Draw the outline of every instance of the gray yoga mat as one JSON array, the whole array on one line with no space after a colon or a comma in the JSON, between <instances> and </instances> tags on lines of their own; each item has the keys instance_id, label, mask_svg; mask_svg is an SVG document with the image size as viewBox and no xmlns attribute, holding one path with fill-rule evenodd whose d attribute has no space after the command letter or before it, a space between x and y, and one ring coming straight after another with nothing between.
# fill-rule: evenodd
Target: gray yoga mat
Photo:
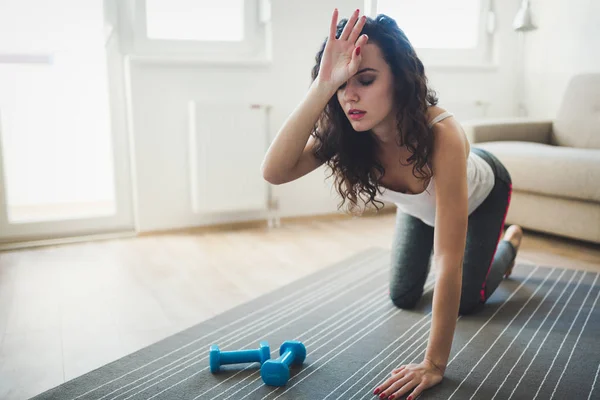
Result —
<instances>
[{"instance_id":1,"label":"gray yoga mat","mask_svg":"<svg viewBox=\"0 0 600 400\"><path fill-rule=\"evenodd\" d=\"M389 251L373 248L240 306L39 395L35 399L241 399L372 399L374 387L387 377L392 369L404 363L421 361L424 353L431 321L432 290L435 277L429 276L424 296L416 309L408 311L395 308L387 298ZM600 325L598 273L519 264L510 279L504 280L482 310L474 315L459 317L447 372L442 383L424 392L420 399L600 399L600 347L598 340ZM260 378L259 363L223 367L219 374L211 374L208 368L208 352L211 344L218 344L222 350L258 348L260 340L269 341L273 358L277 358L279 345L285 340L300 340L306 345L307 357L303 366L294 368L286 386L278 388L265 386Z\"/></svg>"}]
</instances>

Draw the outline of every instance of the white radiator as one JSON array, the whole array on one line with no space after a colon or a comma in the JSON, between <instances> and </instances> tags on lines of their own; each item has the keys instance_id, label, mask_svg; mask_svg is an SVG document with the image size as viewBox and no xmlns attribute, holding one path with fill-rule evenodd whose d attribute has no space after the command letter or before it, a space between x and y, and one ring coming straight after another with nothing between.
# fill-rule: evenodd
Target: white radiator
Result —
<instances>
[{"instance_id":1,"label":"white radiator","mask_svg":"<svg viewBox=\"0 0 600 400\"><path fill-rule=\"evenodd\" d=\"M190 199L192 211L199 214L224 213L244 211L266 211L270 202L270 185L262 178L260 167L269 143L268 124L269 106L243 104L213 104L190 101L188 110L189 124L189 163Z\"/></svg>"}]
</instances>

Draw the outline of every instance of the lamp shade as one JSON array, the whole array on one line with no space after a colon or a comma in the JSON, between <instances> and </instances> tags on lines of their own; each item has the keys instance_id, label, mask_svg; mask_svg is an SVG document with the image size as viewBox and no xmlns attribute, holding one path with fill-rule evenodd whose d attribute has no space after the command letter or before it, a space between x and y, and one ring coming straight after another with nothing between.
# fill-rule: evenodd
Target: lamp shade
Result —
<instances>
[{"instance_id":1,"label":"lamp shade","mask_svg":"<svg viewBox=\"0 0 600 400\"><path fill-rule=\"evenodd\" d=\"M516 31L522 31L520 32L531 31L537 29L537 26L533 23L532 18L530 5L528 0L523 0L522 4L515 17L513 23L513 29Z\"/></svg>"}]
</instances>

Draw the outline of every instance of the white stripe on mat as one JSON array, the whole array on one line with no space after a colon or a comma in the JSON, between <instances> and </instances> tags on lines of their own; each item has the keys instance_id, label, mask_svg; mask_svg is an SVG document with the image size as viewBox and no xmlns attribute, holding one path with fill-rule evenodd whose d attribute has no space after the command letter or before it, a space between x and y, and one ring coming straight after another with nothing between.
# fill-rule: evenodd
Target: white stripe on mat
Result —
<instances>
[{"instance_id":1,"label":"white stripe on mat","mask_svg":"<svg viewBox=\"0 0 600 400\"><path fill-rule=\"evenodd\" d=\"M315 296L313 292L311 299L311 303L318 303L319 305L312 308L310 310L291 319L288 318L292 310L283 310L278 319L268 324L260 326L258 330L250 331L255 334L281 320L288 321L284 324L280 325L275 329L269 329L268 333L276 332L296 321L306 316L311 314L322 307L332 302L343 295L355 289L355 287L348 287L348 284L343 283L338 286L347 288L324 301L319 301L324 297L328 297L331 293L336 293L337 287L326 294L321 296ZM209 358L205 356L200 359L187 366L182 368L160 380L123 399L127 400L174 376L203 361ZM376 279L388 271L382 270L377 272L367 271L367 275L359 277L358 282L358 286L365 284L371 280ZM159 392L146 400L149 400L201 373L208 370L209 366L202 369ZM128 390L111 399L112 400L130 392L181 366L183 365L178 365L164 372L159 375ZM245 335L233 342L225 344L229 345L236 343L245 337L249 337L250 333L246 331ZM255 340L241 346L243 348L256 344L255 341L260 339ZM201 353L186 361L184 364L201 356ZM196 352L203 350L199 349Z\"/></svg>"},{"instance_id":2,"label":"white stripe on mat","mask_svg":"<svg viewBox=\"0 0 600 400\"><path fill-rule=\"evenodd\" d=\"M600 296L600 290L598 290L596 297L592 306L591 306L585 321L583 325L575 343L570 353L567 361L559 378L554 387L550 400L554 398L557 388L561 381L567 368L569 363L576 348L578 344L582 334L588 322L592 312L595 309L597 301ZM595 286L595 284L598 278L598 274L597 273L593 284L591 285L590 289ZM581 310L584 305L579 309ZM587 295L586 298L587 301Z\"/></svg>"},{"instance_id":3,"label":"white stripe on mat","mask_svg":"<svg viewBox=\"0 0 600 400\"><path fill-rule=\"evenodd\" d=\"M311 375L316 372L330 361L334 359L338 356L344 352L353 345L384 324L394 317L398 315L402 310L397 308L393 313L373 327L360 337L350 344L343 349L342 349L326 361L303 378L301 379L278 396L273 399L275 400L282 396L289 390L300 383ZM336 350L345 343L353 338L369 327L367 326L351 336L346 340L319 359L318 361L331 353ZM262 398L263 400L275 393L277 393L273 391ZM379 318L375 320L376 322ZM246 397L245 395L242 399Z\"/></svg>"},{"instance_id":4,"label":"white stripe on mat","mask_svg":"<svg viewBox=\"0 0 600 400\"><path fill-rule=\"evenodd\" d=\"M314 287L328 281L332 278L345 274L348 270L359 264L371 261L378 258L382 258L384 254L378 252L372 254L368 253L358 255L358 260L352 260L348 267L341 271L337 271L330 276L328 275L315 282L292 293L275 302L256 310L249 314L193 341L174 350L143 365L120 376L102 384L72 399L75 400L94 392L103 387L119 380L133 373L188 347L212 335L250 318L259 313L266 311L271 308L275 307L291 298L297 297L302 293L309 291ZM101 399L105 397L104 395Z\"/></svg>"},{"instance_id":5,"label":"white stripe on mat","mask_svg":"<svg viewBox=\"0 0 600 400\"><path fill-rule=\"evenodd\" d=\"M555 268L552 268L549 273L543 281L536 289L531 295L527 301L519 310L511 320L508 325L504 328L488 349L481 357L457 387L453 393L449 396L447 400L450 400L468 378L475 369L479 364L485 357L494 346L497 342L520 314L527 305L533 298L534 295L541 289L544 284L549 278L551 274L555 271Z\"/></svg>"},{"instance_id":6,"label":"white stripe on mat","mask_svg":"<svg viewBox=\"0 0 600 400\"><path fill-rule=\"evenodd\" d=\"M374 357L368 362L356 371L349 377L343 382L335 388L325 397L322 399L324 400L332 396L350 380L357 374L361 372L365 368L374 361L378 359L384 352L394 345L410 332L408 330L398 338L392 342L382 350ZM378 363L373 366L370 370L363 374L361 378L356 381L349 387L343 392L338 395L341 397L357 384L372 371L386 359L391 356L395 352L391 352ZM420 327L409 337L396 347L396 351L403 346L409 341L416 335L424 328L430 324L430 320L428 320ZM430 312L424 317L428 317L432 314ZM425 335L430 331L426 328ZM416 339L414 343L415 343L420 339ZM408 350L407 348L402 354Z\"/></svg>"},{"instance_id":7,"label":"white stripe on mat","mask_svg":"<svg viewBox=\"0 0 600 400\"><path fill-rule=\"evenodd\" d=\"M514 337L492 367L481 381L479 385L471 396L469 400L473 400L476 394L495 369L506 354L511 348L514 343L531 320L533 318L557 285L567 270L563 270L557 278L554 278L554 283L541 300ZM556 301L554 301L552 308L546 315L544 319L530 339L527 346L523 352L521 352L521 357L527 349L548 317L556 305ZM558 300L562 297L566 290L566 289L571 282L575 274L574 272L569 283L565 285L560 295Z\"/></svg>"},{"instance_id":8,"label":"white stripe on mat","mask_svg":"<svg viewBox=\"0 0 600 400\"><path fill-rule=\"evenodd\" d=\"M331 333L355 319L359 317L365 310L368 312L372 311L371 306L378 307L383 303L389 301L386 297L379 298L374 296L388 285L384 284L373 291L368 293L364 296L312 328L302 333L302 336L325 324L329 323L335 326L333 331L329 325L324 328L307 339L302 339L302 337L298 337L297 340L301 340L305 345L309 345L314 338L325 337L324 332ZM193 400L197 399L222 385L244 371L254 366L250 365L235 374L196 396ZM223 395L236 387L260 372L259 370L238 381L233 385L229 387L222 392L217 394L215 398ZM347 315L343 315L339 320L331 322L333 318L341 314L345 314L350 310L354 310L349 319ZM272 355L277 353L279 349L274 349L271 353ZM359 303L363 303L363 305L356 308ZM247 384L241 390L252 383ZM369 302L365 300L370 299Z\"/></svg>"},{"instance_id":9,"label":"white stripe on mat","mask_svg":"<svg viewBox=\"0 0 600 400\"><path fill-rule=\"evenodd\" d=\"M478 335L487 325L492 319L508 302L518 291L530 278L539 268L537 265L530 273L527 277L511 294L503 303L494 313L478 330L474 335L455 355L450 361L447 366L451 365L452 363L468 346Z\"/></svg>"},{"instance_id":10,"label":"white stripe on mat","mask_svg":"<svg viewBox=\"0 0 600 400\"><path fill-rule=\"evenodd\" d=\"M383 301L378 301L374 309L368 309L366 315L369 316L374 312L378 312L383 309L389 306L389 299L385 298L384 297ZM224 400L228 399L234 396L241 391L260 380L260 376L255 379L228 396ZM228 391L234 388L243 381L241 381L230 388L212 398L215 399L221 396ZM327 344L327 343L310 350L312 355ZM254 376L260 373L260 369L248 377L249 378ZM340 334L345 332L356 326L356 324L341 332ZM336 330L329 330L328 334L336 332ZM360 313L356 317L360 317L364 313ZM323 331L325 331L330 328L324 328ZM306 341L302 341L306 344L309 343ZM328 336L324 335L324 339ZM362 318L363 321L366 318ZM194 400L198 398L197 396Z\"/></svg>"},{"instance_id":11,"label":"white stripe on mat","mask_svg":"<svg viewBox=\"0 0 600 400\"><path fill-rule=\"evenodd\" d=\"M383 296L373 303L374 307L372 308L365 308L361 310L360 308L352 312L352 318L346 320L339 324L336 323L334 327L329 326L324 328L319 332L316 333L308 338L302 340L305 345L310 344L314 347L314 351L323 346L315 347L314 346L318 343L326 339L327 335L322 333L327 333L331 334L347 325L351 322L357 319L356 317L363 314L363 312L370 313L381 309L391 304L389 297ZM354 325L350 326L351 329Z\"/></svg>"},{"instance_id":12,"label":"white stripe on mat","mask_svg":"<svg viewBox=\"0 0 600 400\"><path fill-rule=\"evenodd\" d=\"M312 291L302 297L291 302L286 306L295 305L291 308L282 308L276 313L270 315L268 314L248 325L239 328L222 337L220 344L226 346L236 343L243 338L257 331L248 331L248 329L258 326L262 329L263 327L271 325L281 320L286 319L290 312L306 307L310 306L314 303L318 303L320 299L338 291L340 287L348 287L349 284L359 283L360 284L364 283L363 279L368 276L373 274L369 263L366 268L356 269L354 275L346 275L346 279L342 279L338 282L334 282L324 285L321 289L327 288L325 292ZM184 359L189 359L181 364L185 364L199 357L198 352L204 354L205 348L201 347L193 351L187 353L186 355L139 378L134 381L114 390L110 393L101 397L100 400L156 373ZM180 366L176 365L168 370L114 397L112 399L116 398L132 391ZM379 260L383 261L383 254L368 261L371 263L375 260ZM367 271L363 274L359 274L363 269ZM380 271L375 274L383 273L385 271ZM209 357L205 356L200 362ZM269 321L268 325L265 325L265 321ZM255 345L255 343L251 343L247 345Z\"/></svg>"},{"instance_id":13,"label":"white stripe on mat","mask_svg":"<svg viewBox=\"0 0 600 400\"><path fill-rule=\"evenodd\" d=\"M537 350L535 354L523 373L521 375L516 385L514 385L513 390L508 398L510 399L516 391L519 385L523 379L526 375L531 365L532 365L547 339L553 330L554 327L559 320L564 311L574 295L577 291L586 273L584 272L581 276L577 284L564 304L559 315L555 319L553 323ZM527 349L524 350L517 361L513 366L500 385L494 395L492 399L493 400L497 395L503 386L510 376L515 367L517 366L522 357L525 353ZM568 287L576 274L575 272L567 285ZM559 303L558 302L559 298L555 304ZM553 311L551 310L549 314Z\"/></svg>"},{"instance_id":14,"label":"white stripe on mat","mask_svg":"<svg viewBox=\"0 0 600 400\"><path fill-rule=\"evenodd\" d=\"M515 290L506 300L504 304L497 310L496 311L484 325L463 348L461 351L465 349L466 347L470 342L489 322L502 308L515 294L530 278L537 270L539 267L536 266L527 277ZM323 366L328 362L331 360L328 360L327 362L320 366L314 371L287 389L279 396L277 398L282 396L283 394L297 385L302 381L315 372ZM413 327L424 319L426 317L424 317L419 321L413 325ZM341 354L341 352L340 352L330 359L332 359L338 356L337 355ZM272 392L268 395L264 397L263 398L263 399L269 396L270 394L275 393L275 392L276 391ZM361 339L362 339L362 337L357 340L357 341ZM352 344L356 343L356 341L352 343ZM363 337L365 336L367 335L363 335ZM370 333L369 331L367 334ZM300 371L303 372L305 371Z\"/></svg>"},{"instance_id":15,"label":"white stripe on mat","mask_svg":"<svg viewBox=\"0 0 600 400\"><path fill-rule=\"evenodd\" d=\"M256 381L251 382L238 390L231 395L226 398L225 400L231 397L240 391L244 389L252 384L257 382L259 379L254 380ZM324 346L336 337L340 335L338 334L327 342L320 346L316 348L311 350L311 354L313 354ZM432 277L431 280L428 281L424 287L428 288L434 284L433 279ZM294 379L304 371L300 371L297 375L293 377ZM379 312L383 307L378 308L380 309L375 310L373 311ZM256 388L251 392L251 393L260 388L260 386ZM315 365L314 364L321 359L319 359L311 364L311 365ZM388 304L389 300L387 297L385 303ZM261 372L259 371L254 374ZM347 328L344 332L348 330ZM194 400L198 398L196 396L196 398ZM215 398L218 397L217 395Z\"/></svg>"},{"instance_id":16,"label":"white stripe on mat","mask_svg":"<svg viewBox=\"0 0 600 400\"><path fill-rule=\"evenodd\" d=\"M592 397L591 397L594 390L597 379L600 372L600 364L599 364L597 369L595 377L593 382L592 385L590 392L588 396L588 400L591 400Z\"/></svg>"},{"instance_id":17,"label":"white stripe on mat","mask_svg":"<svg viewBox=\"0 0 600 400\"><path fill-rule=\"evenodd\" d=\"M378 328L389 320L404 310L398 308L393 314L377 325L368 331L349 345L342 349L337 351L335 355L331 357L326 361L300 380L286 389L278 396L274 400L280 397L287 392L324 366L329 362L343 353L353 345ZM316 364L319 361L326 357L359 334L369 327L367 325L334 348L314 362L311 366ZM295 376L292 378L296 378L308 370L308 368L301 371ZM420 323L425 317L423 318L412 325L410 329ZM274 391L261 398L264 399L277 392ZM244 397L245 399L250 393ZM382 317L377 317L377 319Z\"/></svg>"},{"instance_id":18,"label":"white stripe on mat","mask_svg":"<svg viewBox=\"0 0 600 400\"><path fill-rule=\"evenodd\" d=\"M509 301L524 285L530 278L538 268L536 267L516 289L512 293L492 315L488 319L486 322L474 335L463 347L455 356L453 360L464 350L479 333ZM361 388L357 393L359 393L363 390L381 374L381 373L374 378ZM394 362L391 363L384 369L381 371L384 372L392 368ZM534 295L530 294L530 299ZM450 365L450 363L447 364Z\"/></svg>"},{"instance_id":19,"label":"white stripe on mat","mask_svg":"<svg viewBox=\"0 0 600 400\"><path fill-rule=\"evenodd\" d=\"M374 381L375 381L382 372L386 373L393 369L391 366L398 360L400 360L401 356L400 354L396 359L389 363L387 367L378 373L377 372L376 376L366 383L349 398L350 400L359 395L361 399L364 398L370 398L374 396L371 391L366 388ZM412 351L401 360L404 365L409 358L417 353L420 353L421 346L427 346L428 340L427 336L430 332L430 328L412 345ZM407 351L411 350L410 346L402 354L406 353Z\"/></svg>"},{"instance_id":20,"label":"white stripe on mat","mask_svg":"<svg viewBox=\"0 0 600 400\"><path fill-rule=\"evenodd\" d=\"M110 394L114 393L150 376L164 369L173 364L177 364L176 365L145 381L115 396L111 400L127 394L149 383L158 379L174 370L177 371L135 393L134 395L138 394L166 380L207 359L204 352L205 349L199 348L176 360L124 386L113 391ZM246 333L242 336L238 335L231 338L224 336L230 341L223 341L219 343L222 347L229 346L236 343L242 339L260 331L284 319L289 314L318 302L323 298L332 295L335 291L341 287L347 287L347 284L341 284L317 296L311 296L310 301L303 301L295 307L283 310L279 313L272 316L271 321L267 324L263 323L256 329L255 324L249 325L244 331L243 327L238 333ZM321 306L329 303L346 292L342 292L339 296L336 296L321 304ZM297 319L301 318L312 313L314 309L299 316ZM254 345L252 341L240 347ZM176 363L184 359L188 359L180 363ZM192 377L191 376L178 383L180 383ZM207 367L200 372L209 369ZM382 274L382 271L375 276ZM131 395L124 400L131 398ZM249 330L253 326L255 329ZM280 329L284 327L280 325Z\"/></svg>"},{"instance_id":21,"label":"white stripe on mat","mask_svg":"<svg viewBox=\"0 0 600 400\"><path fill-rule=\"evenodd\" d=\"M411 352L409 356L413 354L414 354L415 350L419 352L416 355L410 363L415 363L420 362L419 359L422 360L426 352L427 348L427 344L428 340L425 340L423 343L419 344L413 352ZM362 392L358 392L354 395L363 393L363 397L360 399L368 399L366 400L373 398L373 396L372 392L364 390L366 391ZM418 400L423 394L422 392L421 395L417 396L414 400ZM407 361L408 358L403 359ZM418 351L420 349L421 347L421 351ZM365 387L366 389L366 384Z\"/></svg>"},{"instance_id":22,"label":"white stripe on mat","mask_svg":"<svg viewBox=\"0 0 600 400\"><path fill-rule=\"evenodd\" d=\"M542 382L539 386L537 392L532 400L536 399L548 375L552 369L557 358L572 328L578 316L590 293L594 285L591 285L589 290L579 309L579 310L572 322L560 345L558 350L557 350L552 362L546 373ZM596 275L595 283L599 275Z\"/></svg>"},{"instance_id":23,"label":"white stripe on mat","mask_svg":"<svg viewBox=\"0 0 600 400\"><path fill-rule=\"evenodd\" d=\"M422 351L418 353L416 357L412 359L410 363L416 363L421 361L418 361L418 360L423 358L425 354L427 347L427 341L424 343L425 345Z\"/></svg>"},{"instance_id":24,"label":"white stripe on mat","mask_svg":"<svg viewBox=\"0 0 600 400\"><path fill-rule=\"evenodd\" d=\"M424 358L427 348L427 344L426 342L423 348L411 362L412 363L414 363L421 362L416 360L421 360ZM422 392L421 394L417 396L414 400L416 400L420 399L423 394ZM362 398L365 399L367 399L371 397L371 396L364 395L366 396Z\"/></svg>"},{"instance_id":25,"label":"white stripe on mat","mask_svg":"<svg viewBox=\"0 0 600 400\"><path fill-rule=\"evenodd\" d=\"M340 314L344 314L351 310L360 314L363 308L372 306L372 303L376 303L374 307L378 306L382 299L373 297L387 286L386 283L373 291L368 293L346 307L307 331L303 332L302 335L305 335L317 328L331 321ZM214 386L194 398L194 400L211 391L215 388L226 382L243 371L253 367L250 365L229 378ZM302 340L305 345L309 343L313 338L323 334L324 331L331 330L330 326L327 326L307 339ZM235 383L236 384L222 392L221 395L230 390L252 376L251 375ZM337 330L339 322L344 320L343 316L340 320L331 322L331 324L335 325ZM364 305L356 309L356 305L361 303ZM274 354L278 352L277 348L270 353ZM357 315L353 314L353 317L347 320L353 320ZM366 299L372 299L369 301Z\"/></svg>"}]
</instances>

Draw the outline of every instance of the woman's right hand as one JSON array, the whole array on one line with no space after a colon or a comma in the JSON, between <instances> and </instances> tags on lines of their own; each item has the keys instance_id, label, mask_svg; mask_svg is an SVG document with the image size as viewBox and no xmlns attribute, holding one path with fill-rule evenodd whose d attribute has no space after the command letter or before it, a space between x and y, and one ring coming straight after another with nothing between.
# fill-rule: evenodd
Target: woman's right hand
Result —
<instances>
[{"instance_id":1,"label":"woman's right hand","mask_svg":"<svg viewBox=\"0 0 600 400\"><path fill-rule=\"evenodd\" d=\"M356 10L352 15L345 26L339 38L336 38L338 11L336 8L333 13L330 28L330 33L323 54L319 69L318 78L322 83L326 83L332 85L336 89L343 84L352 76L357 72L361 60L360 47L367 43L368 37L363 34L358 38L367 18L363 16L359 19L359 10Z\"/></svg>"}]
</instances>

